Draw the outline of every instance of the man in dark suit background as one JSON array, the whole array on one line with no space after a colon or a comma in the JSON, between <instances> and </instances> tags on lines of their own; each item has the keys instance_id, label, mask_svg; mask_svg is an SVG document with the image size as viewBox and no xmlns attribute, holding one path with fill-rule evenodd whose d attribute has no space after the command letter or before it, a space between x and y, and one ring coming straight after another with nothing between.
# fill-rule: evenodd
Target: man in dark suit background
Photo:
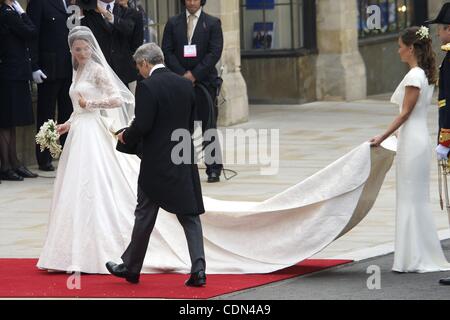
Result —
<instances>
[{"instance_id":1,"label":"man in dark suit background","mask_svg":"<svg viewBox=\"0 0 450 320\"><path fill-rule=\"evenodd\" d=\"M164 56L162 51L154 42L140 47L135 54L134 58L141 74L145 79L138 84L136 94L136 116L131 126L117 136L123 144L132 146L143 142L143 152L138 183L138 203L135 213L135 223L130 244L122 257L123 263L119 265L112 262L106 264L107 269L114 275L123 278L132 283L138 283L149 241L160 207L167 211L176 215L184 230L191 260L191 276L185 285L198 287L206 284L206 266L201 222L199 216L204 213L204 208L199 173L193 154L194 150L191 134L193 130L195 97L191 82L175 74L164 66ZM173 158L172 154L181 143L183 147L183 162ZM182 141L172 141L172 133L179 130L186 133Z\"/></svg>"},{"instance_id":2,"label":"man in dark suit background","mask_svg":"<svg viewBox=\"0 0 450 320\"><path fill-rule=\"evenodd\" d=\"M133 53L130 47L130 39L133 35L135 24L133 20L133 11L116 4L114 0L103 0L98 2L97 10L83 10L83 16L81 20L82 25L90 28L95 36L104 55L108 63L125 85L128 85L137 80L138 74L132 57Z\"/></svg>"},{"instance_id":3,"label":"man in dark suit background","mask_svg":"<svg viewBox=\"0 0 450 320\"><path fill-rule=\"evenodd\" d=\"M37 130L49 119L54 119L57 109L57 123L65 123L69 118L73 110L71 100L69 95L69 91L72 80L72 67L70 50L68 44L68 30L66 22L69 16L67 12L67 6L70 5L69 1L63 0L30 0L26 12L38 30L38 39L31 45L33 79L38 85L37 120ZM55 171L52 163L52 159L48 151L41 152L39 146L36 146L36 155L40 170L45 171ZM66 135L61 138L61 142L64 143Z\"/></svg>"},{"instance_id":4,"label":"man in dark suit background","mask_svg":"<svg viewBox=\"0 0 450 320\"><path fill-rule=\"evenodd\" d=\"M205 13L202 7L206 4L206 0L181 0L182 5L186 8L180 15L170 18L165 27L162 45L167 67L176 73L190 80L195 86L197 119L202 121L203 134L209 129L217 129L217 121L218 113L217 100L218 74L216 66L221 57L223 49L223 34L220 20ZM219 182L222 169L222 156L219 142L217 138L205 142L204 146L207 151L210 144L214 143L213 152L204 154L207 167L208 182ZM214 117L209 117L212 111Z\"/></svg>"}]
</instances>

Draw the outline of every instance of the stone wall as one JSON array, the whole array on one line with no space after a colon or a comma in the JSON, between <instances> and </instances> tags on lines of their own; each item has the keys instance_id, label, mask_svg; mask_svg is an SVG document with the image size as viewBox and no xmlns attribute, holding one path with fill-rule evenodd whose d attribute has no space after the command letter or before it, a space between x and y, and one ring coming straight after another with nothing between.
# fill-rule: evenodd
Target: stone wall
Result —
<instances>
[{"instance_id":1,"label":"stone wall","mask_svg":"<svg viewBox=\"0 0 450 320\"><path fill-rule=\"evenodd\" d=\"M397 35L393 35L376 41L363 41L360 45L360 51L365 64L367 77L367 95L373 95L380 94L389 92L393 92L408 71L408 66L400 61L398 53L398 48Z\"/></svg>"},{"instance_id":2,"label":"stone wall","mask_svg":"<svg viewBox=\"0 0 450 320\"><path fill-rule=\"evenodd\" d=\"M308 55L299 57L287 57L243 58L243 67L242 72L247 83L249 99L251 103L260 104L271 104L275 103L286 104L297 104L309 102L316 100L316 80L315 73L316 55Z\"/></svg>"}]
</instances>

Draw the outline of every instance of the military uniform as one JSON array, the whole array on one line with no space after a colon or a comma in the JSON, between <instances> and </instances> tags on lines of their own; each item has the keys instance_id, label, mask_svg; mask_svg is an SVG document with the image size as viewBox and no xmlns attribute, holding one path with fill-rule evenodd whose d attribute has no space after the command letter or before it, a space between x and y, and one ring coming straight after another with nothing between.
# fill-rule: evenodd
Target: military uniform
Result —
<instances>
[{"instance_id":1,"label":"military uniform","mask_svg":"<svg viewBox=\"0 0 450 320\"><path fill-rule=\"evenodd\" d=\"M37 116L36 127L37 133L44 122L50 119L56 119L58 123L64 123L70 118L73 108L69 92L72 81L72 64L71 55L68 43L68 38L69 30L66 23L69 16L66 9L67 4L62 0L31 0L28 4L26 12L38 30L38 36L31 46L32 58L32 66L33 72L38 72L40 69L47 77L43 82L38 84ZM40 147L36 145L35 153L38 164L41 170L48 171L53 171L52 158L48 150L41 152ZM60 140L63 146L67 135L63 135Z\"/></svg>"},{"instance_id":2,"label":"military uniform","mask_svg":"<svg viewBox=\"0 0 450 320\"><path fill-rule=\"evenodd\" d=\"M439 132L438 141L439 145L437 149L438 159L446 158L450 149L450 43L441 48L446 51L448 51L440 68L439 85L439 99L438 103L439 109ZM443 6L436 19L425 22L428 24L437 24L450 26L450 2L446 2ZM450 285L450 278L442 279L439 281L443 285Z\"/></svg>"},{"instance_id":3,"label":"military uniform","mask_svg":"<svg viewBox=\"0 0 450 320\"><path fill-rule=\"evenodd\" d=\"M438 103L439 109L439 144L448 148L450 148L450 50L446 49L447 53L442 64L440 68L439 85L439 99Z\"/></svg>"},{"instance_id":4,"label":"military uniform","mask_svg":"<svg viewBox=\"0 0 450 320\"><path fill-rule=\"evenodd\" d=\"M0 128L11 128L19 126L27 126L34 123L31 94L29 82L32 78L31 62L31 58L29 46L30 42L37 37L37 30L26 14L20 14L11 7L5 4L0 6L0 31L1 35L0 56L0 95L1 99L0 108Z\"/></svg>"}]
</instances>

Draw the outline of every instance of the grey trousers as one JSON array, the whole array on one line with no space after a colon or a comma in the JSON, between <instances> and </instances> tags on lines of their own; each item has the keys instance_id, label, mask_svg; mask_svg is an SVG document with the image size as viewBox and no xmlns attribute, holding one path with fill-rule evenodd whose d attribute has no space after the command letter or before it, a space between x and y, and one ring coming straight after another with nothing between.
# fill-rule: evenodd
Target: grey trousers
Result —
<instances>
[{"instance_id":1,"label":"grey trousers","mask_svg":"<svg viewBox=\"0 0 450 320\"><path fill-rule=\"evenodd\" d=\"M123 255L122 259L129 272L136 274L140 273L144 262L151 234L155 225L159 209L159 206L152 202L143 191L138 187L138 203L135 212L135 223L132 234L131 242ZM176 215L183 228L187 241L191 262L191 273L195 273L206 270L206 266L204 250L202 228L200 216Z\"/></svg>"}]
</instances>

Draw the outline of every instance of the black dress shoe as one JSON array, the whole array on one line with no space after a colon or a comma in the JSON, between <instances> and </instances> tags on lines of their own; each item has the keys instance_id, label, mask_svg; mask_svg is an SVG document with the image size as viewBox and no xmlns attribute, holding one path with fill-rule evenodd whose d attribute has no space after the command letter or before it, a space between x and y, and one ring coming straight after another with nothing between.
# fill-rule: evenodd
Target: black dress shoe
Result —
<instances>
[{"instance_id":1,"label":"black dress shoe","mask_svg":"<svg viewBox=\"0 0 450 320\"><path fill-rule=\"evenodd\" d=\"M441 279L440 282L441 285L450 285L450 278L444 278L446 279Z\"/></svg>"},{"instance_id":2,"label":"black dress shoe","mask_svg":"<svg viewBox=\"0 0 450 320\"><path fill-rule=\"evenodd\" d=\"M136 284L138 284L140 275L136 274L130 273L124 264L120 264L120 265L113 262L107 262L106 265L107 270L113 275L117 277L126 279L129 283Z\"/></svg>"},{"instance_id":3,"label":"black dress shoe","mask_svg":"<svg viewBox=\"0 0 450 320\"><path fill-rule=\"evenodd\" d=\"M0 172L0 179L6 181L23 181L24 179L24 178L20 176L14 171L10 169L2 172Z\"/></svg>"},{"instance_id":4,"label":"black dress shoe","mask_svg":"<svg viewBox=\"0 0 450 320\"><path fill-rule=\"evenodd\" d=\"M204 271L202 271L195 273L191 274L190 278L185 282L185 285L191 287L202 287L206 285L206 275Z\"/></svg>"},{"instance_id":5,"label":"black dress shoe","mask_svg":"<svg viewBox=\"0 0 450 320\"><path fill-rule=\"evenodd\" d=\"M206 182L211 183L215 183L220 182L220 175L214 172L212 173L208 176L208 181Z\"/></svg>"},{"instance_id":6,"label":"black dress shoe","mask_svg":"<svg viewBox=\"0 0 450 320\"><path fill-rule=\"evenodd\" d=\"M39 170L42 171L47 172L51 172L55 171L55 169L53 165L51 164L46 164L48 165L39 166Z\"/></svg>"},{"instance_id":7,"label":"black dress shoe","mask_svg":"<svg viewBox=\"0 0 450 320\"><path fill-rule=\"evenodd\" d=\"M27 168L25 166L21 166L17 168L16 167L15 171L18 175L24 178L37 178L38 176L37 174L33 173Z\"/></svg>"}]
</instances>

